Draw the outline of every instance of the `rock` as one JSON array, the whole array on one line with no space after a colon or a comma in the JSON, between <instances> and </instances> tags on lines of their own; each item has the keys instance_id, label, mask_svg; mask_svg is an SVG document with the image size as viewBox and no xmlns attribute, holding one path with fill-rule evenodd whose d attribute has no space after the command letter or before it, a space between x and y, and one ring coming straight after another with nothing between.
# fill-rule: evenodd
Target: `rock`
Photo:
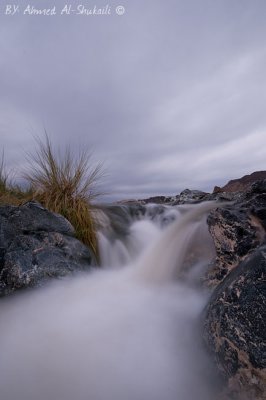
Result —
<instances>
[{"instance_id":1,"label":"rock","mask_svg":"<svg viewBox=\"0 0 266 400\"><path fill-rule=\"evenodd\" d=\"M115 237L116 238L126 237L129 233L129 229L132 218L132 216L129 210L135 210L136 214L143 215L145 211L145 207L137 203L130 203L128 204L119 205L115 204L109 205L104 205L98 206L95 210L95 218L97 222L97 226L101 233L102 233L111 240Z\"/></svg>"},{"instance_id":2,"label":"rock","mask_svg":"<svg viewBox=\"0 0 266 400\"><path fill-rule=\"evenodd\" d=\"M237 179L231 180L224 186L222 188L217 186L214 187L213 193L222 192L237 192L241 191L242 192L248 190L253 183L257 181L266 179L266 171L256 171L249 175L246 175L241 178Z\"/></svg>"},{"instance_id":3,"label":"rock","mask_svg":"<svg viewBox=\"0 0 266 400\"><path fill-rule=\"evenodd\" d=\"M149 204L151 203L156 204L160 204L171 205L178 200L179 196L177 195L175 196L157 196L151 197L147 199L139 200L143 204Z\"/></svg>"},{"instance_id":4,"label":"rock","mask_svg":"<svg viewBox=\"0 0 266 400\"><path fill-rule=\"evenodd\" d=\"M218 368L227 382L227 391L231 399L248 400L266 400L266 325L265 307L266 303L266 284L265 280L266 270L266 180L254 182L245 192L238 192L234 194L232 202L224 207L212 211L207 220L210 232L213 238L216 250L216 257L207 274L206 279L208 285L213 287L214 291L206 310L204 324L204 340ZM222 193L216 193L219 197Z\"/></svg>"},{"instance_id":5,"label":"rock","mask_svg":"<svg viewBox=\"0 0 266 400\"><path fill-rule=\"evenodd\" d=\"M216 192L211 194L205 199L208 200L226 201L236 201L241 197L242 193L243 192Z\"/></svg>"},{"instance_id":6,"label":"rock","mask_svg":"<svg viewBox=\"0 0 266 400\"><path fill-rule=\"evenodd\" d=\"M215 186L213 190L213 193L217 193L222 192L222 191L221 187L217 186Z\"/></svg>"},{"instance_id":7,"label":"rock","mask_svg":"<svg viewBox=\"0 0 266 400\"><path fill-rule=\"evenodd\" d=\"M132 223L143 219L151 221L155 221L158 225L163 226L167 225L177 218L177 213L175 208L168 205L157 204L153 203L145 205L138 203L127 203L129 204L118 205L114 204L97 206L97 208L94 215L97 222L100 232L104 234L109 240L113 241L117 239L124 241L131 231L131 227Z\"/></svg>"},{"instance_id":8,"label":"rock","mask_svg":"<svg viewBox=\"0 0 266 400\"><path fill-rule=\"evenodd\" d=\"M215 286L218 284L238 265L240 261L245 259L252 251L262 243L263 239L258 234L258 228L252 223L247 210L240 210L234 207L219 208L213 211L208 218L207 222L208 222L210 232L214 240L216 251L216 258L212 268L209 269L207 277L208 285Z\"/></svg>"},{"instance_id":9,"label":"rock","mask_svg":"<svg viewBox=\"0 0 266 400\"><path fill-rule=\"evenodd\" d=\"M265 400L266 392L266 276L266 246L264 245L242 262L231 272L215 290L206 309L203 336L205 342L227 384L229 395L240 400Z\"/></svg>"},{"instance_id":10,"label":"rock","mask_svg":"<svg viewBox=\"0 0 266 400\"><path fill-rule=\"evenodd\" d=\"M29 202L21 206L0 206L0 296L6 295L11 293L18 289L39 286L43 284L53 277L61 277L71 274L76 271L86 271L96 264L93 254L87 247L74 237L75 231L71 224L62 216L48 211L36 202Z\"/></svg>"},{"instance_id":11,"label":"rock","mask_svg":"<svg viewBox=\"0 0 266 400\"><path fill-rule=\"evenodd\" d=\"M203 192L198 190L194 190L186 189L180 193L179 198L179 204L191 203L195 203L203 201L208 200L209 193Z\"/></svg>"},{"instance_id":12,"label":"rock","mask_svg":"<svg viewBox=\"0 0 266 400\"><path fill-rule=\"evenodd\" d=\"M176 195L172 196L155 196L148 198L135 200L137 199L130 199L118 201L114 204L121 205L130 205L128 206L135 205L141 205L143 206L147 204L154 204L167 205L171 205L178 204L179 195Z\"/></svg>"},{"instance_id":13,"label":"rock","mask_svg":"<svg viewBox=\"0 0 266 400\"><path fill-rule=\"evenodd\" d=\"M257 182L246 192L235 197L235 201L225 207L216 209L211 212L207 220L209 226L209 230L213 238L216 250L216 258L208 272L207 277L207 282L209 286L217 286L234 268L257 248L265 242L266 212L266 180Z\"/></svg>"},{"instance_id":14,"label":"rock","mask_svg":"<svg viewBox=\"0 0 266 400\"><path fill-rule=\"evenodd\" d=\"M265 231L266 227L266 179L264 180L258 181L251 185L250 189L239 198L237 202L247 209L249 209L252 215L256 217L259 220Z\"/></svg>"},{"instance_id":15,"label":"rock","mask_svg":"<svg viewBox=\"0 0 266 400\"><path fill-rule=\"evenodd\" d=\"M256 171L249 175L246 175L241 178L237 179L231 180L223 187L215 186L212 193L209 193L198 190L184 189L179 195L167 196L160 195L151 197L146 199L138 199L140 200L132 199L124 200L116 202L116 204L120 205L131 205L138 204L143 205L151 203L158 204L170 205L174 205L190 203L195 203L203 201L214 200L235 200L244 192L250 189L253 183L262 180L266 180L266 171Z\"/></svg>"}]
</instances>

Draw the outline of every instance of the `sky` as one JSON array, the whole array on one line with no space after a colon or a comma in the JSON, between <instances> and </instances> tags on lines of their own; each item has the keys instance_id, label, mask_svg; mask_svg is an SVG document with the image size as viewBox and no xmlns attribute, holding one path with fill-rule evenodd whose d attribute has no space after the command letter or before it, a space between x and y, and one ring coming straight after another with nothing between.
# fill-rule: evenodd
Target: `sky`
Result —
<instances>
[{"instance_id":1,"label":"sky","mask_svg":"<svg viewBox=\"0 0 266 400\"><path fill-rule=\"evenodd\" d=\"M229 180L266 168L266 4L265 0L130 0L90 1L34 0L30 1L18 0L14 4L9 0L0 1L0 148L4 148L7 165L19 172L26 168L26 153L34 152L36 147L35 136L42 137L47 132L55 148L70 146L74 153L85 147L92 151L91 164L104 163L105 175L101 182L101 190L106 193L105 200L144 198L156 195L175 195L187 188L211 192L215 185L222 186ZM31 7L40 10L54 8L56 15L35 15L28 12ZM109 14L87 15L81 10L108 10ZM65 6L71 6L71 14L61 13ZM13 16L9 13L17 4L20 8Z\"/></svg>"}]
</instances>

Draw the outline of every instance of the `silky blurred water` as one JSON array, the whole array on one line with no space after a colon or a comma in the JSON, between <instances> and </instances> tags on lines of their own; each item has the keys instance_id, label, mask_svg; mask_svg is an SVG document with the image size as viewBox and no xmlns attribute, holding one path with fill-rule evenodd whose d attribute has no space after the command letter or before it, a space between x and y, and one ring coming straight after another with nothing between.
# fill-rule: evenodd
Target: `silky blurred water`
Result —
<instances>
[{"instance_id":1,"label":"silky blurred water","mask_svg":"<svg viewBox=\"0 0 266 400\"><path fill-rule=\"evenodd\" d=\"M87 274L53 283L45 288L4 300L0 305L0 376L1 400L191 400L213 400L216 396L216 384L211 365L202 347L200 331L200 316L208 297L199 284L200 276L215 252L206 227L206 214L214 204L194 206L176 214L175 222L164 228L156 221L141 220L132 222L126 239L120 240L121 246L112 246L113 241L102 233L101 249L104 261L103 268ZM121 253L127 259L126 265L121 266ZM108 256L113 268L107 268ZM114 265L115 260L119 263L119 268Z\"/></svg>"}]
</instances>

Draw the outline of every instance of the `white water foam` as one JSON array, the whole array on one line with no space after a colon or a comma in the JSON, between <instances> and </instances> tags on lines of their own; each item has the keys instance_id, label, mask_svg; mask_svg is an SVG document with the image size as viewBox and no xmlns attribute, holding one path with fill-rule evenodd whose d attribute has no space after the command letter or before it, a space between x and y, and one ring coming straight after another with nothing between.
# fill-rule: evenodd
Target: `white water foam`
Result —
<instances>
[{"instance_id":1,"label":"white water foam","mask_svg":"<svg viewBox=\"0 0 266 400\"><path fill-rule=\"evenodd\" d=\"M206 247L205 234L193 239L192 231L199 228L205 219L206 212L215 205L198 205L187 211L178 220L159 234L158 229L151 240L151 226L134 226L131 231L132 237L140 235L138 231L147 230L144 239L150 238L149 248L142 251L136 261L121 269L101 270L73 279L54 283L48 287L2 301L0 308L0 378L1 400L213 400L216 396L209 364L203 351L198 326L198 319L206 302L206 296L196 287L191 286L191 278L188 282L175 280L177 270L181 271L182 264L197 247ZM189 264L193 267L201 261L194 254Z\"/></svg>"}]
</instances>

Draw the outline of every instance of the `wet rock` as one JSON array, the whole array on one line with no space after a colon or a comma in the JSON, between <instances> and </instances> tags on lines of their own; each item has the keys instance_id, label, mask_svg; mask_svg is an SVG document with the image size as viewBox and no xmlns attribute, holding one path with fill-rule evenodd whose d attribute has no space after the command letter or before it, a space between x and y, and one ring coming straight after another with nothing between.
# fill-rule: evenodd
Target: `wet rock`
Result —
<instances>
[{"instance_id":1,"label":"wet rock","mask_svg":"<svg viewBox=\"0 0 266 400\"><path fill-rule=\"evenodd\" d=\"M138 200L142 202L142 204L151 204L149 203L158 204L163 204L168 205L172 204L178 200L179 198L179 196L177 195L175 196L157 196L151 197L147 199L140 200Z\"/></svg>"},{"instance_id":2,"label":"wet rock","mask_svg":"<svg viewBox=\"0 0 266 400\"><path fill-rule=\"evenodd\" d=\"M18 289L39 286L43 284L53 277L60 277L68 275L76 271L82 271L89 270L92 265L95 265L95 260L93 255L89 248L84 245L74 237L75 232L73 227L65 218L60 215L50 212L42 207L39 203L33 202L29 202L19 207L11 206L0 206L0 296L6 295L11 293Z\"/></svg>"},{"instance_id":3,"label":"wet rock","mask_svg":"<svg viewBox=\"0 0 266 400\"><path fill-rule=\"evenodd\" d=\"M213 287L214 291L206 311L204 326L204 339L217 367L227 381L226 390L231 398L242 400L266 400L266 336L266 317L265 312L266 308L266 232L266 179L252 184L246 192L236 194L233 201L225 206L212 211L207 220L210 232L213 238L216 250L216 257L207 274L206 279L208 285Z\"/></svg>"},{"instance_id":4,"label":"wet rock","mask_svg":"<svg viewBox=\"0 0 266 400\"><path fill-rule=\"evenodd\" d=\"M233 207L219 208L213 211L208 218L207 222L208 222L210 232L213 238L216 250L216 258L212 266L208 271L207 280L209 286L215 286L221 282L230 272L256 248L263 242L263 235L259 233L259 228L252 220L249 214L249 211L237 208Z\"/></svg>"},{"instance_id":5,"label":"wet rock","mask_svg":"<svg viewBox=\"0 0 266 400\"><path fill-rule=\"evenodd\" d=\"M212 211L207 220L209 226L209 230L213 238L216 250L216 258L207 274L207 282L209 286L217 286L234 268L257 248L265 242L266 212L266 181L258 181L248 191L235 197L234 201L222 208L218 208Z\"/></svg>"},{"instance_id":6,"label":"wet rock","mask_svg":"<svg viewBox=\"0 0 266 400\"><path fill-rule=\"evenodd\" d=\"M264 180L258 181L251 185L250 189L245 193L238 199L237 204L240 204L242 208L248 209L253 216L257 217L265 231L266 227L266 179Z\"/></svg>"},{"instance_id":7,"label":"wet rock","mask_svg":"<svg viewBox=\"0 0 266 400\"><path fill-rule=\"evenodd\" d=\"M107 237L108 237L111 241L113 237L119 238L120 237L124 237L129 234L129 229L134 213L137 215L143 215L145 207L141 205L133 203L128 205L126 204L117 205L117 204L110 205L106 205L98 206L95 210L95 218L97 222L97 228ZM132 213L129 211L132 210Z\"/></svg>"},{"instance_id":8,"label":"wet rock","mask_svg":"<svg viewBox=\"0 0 266 400\"><path fill-rule=\"evenodd\" d=\"M242 192L216 192L211 194L206 199L206 200L210 200L225 201L237 201L240 197L241 199Z\"/></svg>"},{"instance_id":9,"label":"wet rock","mask_svg":"<svg viewBox=\"0 0 266 400\"><path fill-rule=\"evenodd\" d=\"M148 204L173 205L178 204L179 196L180 195L176 195L172 196L155 196L148 198L135 200L137 199L132 199L124 200L116 202L116 204L121 205L130 205L128 206L140 205L144 206Z\"/></svg>"},{"instance_id":10,"label":"wet rock","mask_svg":"<svg viewBox=\"0 0 266 400\"><path fill-rule=\"evenodd\" d=\"M191 203L195 203L203 201L208 200L209 194L210 193L203 192L198 190L194 190L186 189L180 193L179 198L179 204Z\"/></svg>"},{"instance_id":11,"label":"wet rock","mask_svg":"<svg viewBox=\"0 0 266 400\"><path fill-rule=\"evenodd\" d=\"M218 368L227 382L227 391L231 397L241 400L264 400L266 395L266 246L264 245L242 262L231 272L215 290L206 309L203 337L208 349L212 355Z\"/></svg>"}]
</instances>

